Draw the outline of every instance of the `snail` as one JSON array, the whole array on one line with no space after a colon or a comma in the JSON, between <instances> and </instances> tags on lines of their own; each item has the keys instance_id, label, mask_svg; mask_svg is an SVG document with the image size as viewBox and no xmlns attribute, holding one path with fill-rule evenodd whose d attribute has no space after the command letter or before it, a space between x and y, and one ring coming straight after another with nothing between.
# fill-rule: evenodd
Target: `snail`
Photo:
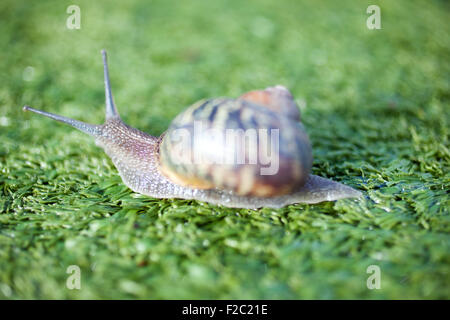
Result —
<instances>
[{"instance_id":1,"label":"snail","mask_svg":"<svg viewBox=\"0 0 450 320\"><path fill-rule=\"evenodd\" d=\"M30 111L67 124L94 137L96 144L102 148L111 159L125 184L135 192L157 198L172 198L191 199L229 207L254 209L264 207L277 208L296 203L315 203L362 196L361 192L337 182L310 174L312 163L312 150L307 134L301 122L299 109L291 93L283 85L246 93L236 99L220 98L203 100L194 104L178 115L160 137L155 137L126 125L121 119L113 100L110 83L106 52L102 50L106 104L106 122L101 125L95 125L24 106L23 111Z\"/></svg>"}]
</instances>

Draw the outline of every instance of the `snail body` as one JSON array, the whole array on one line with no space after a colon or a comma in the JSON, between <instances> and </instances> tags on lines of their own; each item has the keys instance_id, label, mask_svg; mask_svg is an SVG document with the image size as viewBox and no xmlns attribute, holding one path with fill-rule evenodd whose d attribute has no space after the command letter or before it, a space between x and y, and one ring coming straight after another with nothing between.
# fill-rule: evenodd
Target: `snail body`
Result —
<instances>
[{"instance_id":1,"label":"snail body","mask_svg":"<svg viewBox=\"0 0 450 320\"><path fill-rule=\"evenodd\" d=\"M170 198L193 199L229 207L248 208L270 207L276 208L295 203L314 203L361 196L360 192L339 183L310 174L312 159L310 142L300 119L300 113L291 94L282 85L249 92L236 99L219 98L200 101L185 110L174 119L165 133L159 137L154 137L127 125L121 120L113 101L109 79L106 52L102 50L104 69L106 105L106 122L101 125L94 125L24 106L24 110L28 110L70 125L94 137L97 145L103 148L116 167L124 183L133 191L157 198Z\"/></svg>"}]
</instances>

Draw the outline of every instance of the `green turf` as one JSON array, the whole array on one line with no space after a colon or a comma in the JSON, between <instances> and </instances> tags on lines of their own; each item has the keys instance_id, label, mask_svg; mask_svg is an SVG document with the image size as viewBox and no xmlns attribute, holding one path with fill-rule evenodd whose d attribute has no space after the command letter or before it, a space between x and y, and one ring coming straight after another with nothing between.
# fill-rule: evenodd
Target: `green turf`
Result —
<instances>
[{"instance_id":1,"label":"green turf","mask_svg":"<svg viewBox=\"0 0 450 320\"><path fill-rule=\"evenodd\" d=\"M0 299L33 298L287 298L372 298L450 298L449 140L450 8L447 1L191 1L124 1L114 5L106 1L0 1ZM192 103L205 97L236 96L247 91L281 83L291 89L301 108L303 120L313 144L314 172L362 190L366 198L313 205L292 205L279 210L235 210L192 201L154 199L134 193L125 187L109 159L89 136L20 109L24 104L94 123L101 123L104 118L103 78L100 51L108 49L113 90L120 113L127 123L156 136L162 133L175 115ZM366 8L370 3L381 6L382 30L366 29ZM67 6L76 2L81 8L81 30L66 29ZM66 284L68 265L81 267L81 290L68 290ZM366 286L368 265L381 267L381 290L369 290Z\"/></svg>"}]
</instances>

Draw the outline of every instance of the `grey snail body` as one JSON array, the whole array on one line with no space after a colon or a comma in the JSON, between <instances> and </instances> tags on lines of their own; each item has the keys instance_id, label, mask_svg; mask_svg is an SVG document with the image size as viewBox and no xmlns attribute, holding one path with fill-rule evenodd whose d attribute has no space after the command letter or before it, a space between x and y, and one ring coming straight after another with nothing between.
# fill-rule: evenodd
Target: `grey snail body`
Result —
<instances>
[{"instance_id":1,"label":"grey snail body","mask_svg":"<svg viewBox=\"0 0 450 320\"><path fill-rule=\"evenodd\" d=\"M133 191L156 198L171 198L192 199L230 207L254 209L264 207L277 208L296 203L315 203L362 196L360 192L342 184L311 174L312 154L308 137L300 121L300 113L291 94L284 87L278 86L249 92L236 99L222 98L206 100L196 103L177 116L162 137L154 137L127 125L121 120L113 101L110 84L106 53L103 49L106 105L106 122L101 125L94 125L28 107L22 108L70 125L94 137L97 145L104 149L116 167L124 183ZM277 148L276 171L265 174L260 173L269 166L256 157L251 162L252 150L261 155L275 144ZM222 133L230 129L243 133L243 139L236 139L224 142ZM205 130L216 129L217 136L213 140L209 131L200 131L194 134L198 123ZM184 143L179 144L180 133L186 133L190 139L185 139ZM231 161L216 161L219 154L228 158L232 154ZM251 137L254 144L254 149L249 148ZM203 161L193 161L198 155ZM269 154L273 157L274 151L270 150ZM242 161L235 161L241 155ZM257 135L262 132L267 135Z\"/></svg>"}]
</instances>

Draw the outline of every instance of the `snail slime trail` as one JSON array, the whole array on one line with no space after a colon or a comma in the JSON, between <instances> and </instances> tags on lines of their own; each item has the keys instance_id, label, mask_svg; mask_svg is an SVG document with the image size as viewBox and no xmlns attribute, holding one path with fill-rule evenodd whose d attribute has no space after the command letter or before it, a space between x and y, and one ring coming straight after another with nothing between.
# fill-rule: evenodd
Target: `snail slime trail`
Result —
<instances>
[{"instance_id":1,"label":"snail slime trail","mask_svg":"<svg viewBox=\"0 0 450 320\"><path fill-rule=\"evenodd\" d=\"M279 165L279 133L280 129L224 129L214 128L208 127L208 124L202 121L194 121L193 136L190 131L184 128L173 130L167 138L171 140L173 152L177 153L176 160L176 165L209 165L213 164L230 165L235 166L245 164L249 164L253 165L260 164L259 175L274 175L278 173ZM217 151L216 145L222 145L223 147Z\"/></svg>"},{"instance_id":2,"label":"snail slime trail","mask_svg":"<svg viewBox=\"0 0 450 320\"><path fill-rule=\"evenodd\" d=\"M105 123L95 125L25 106L22 110L33 112L69 125L92 136L96 144L104 150L116 167L125 185L135 192L157 198L170 198L191 199L229 207L254 209L264 207L277 208L296 203L316 203L347 198L357 198L361 196L361 192L337 182L310 174L312 163L312 151L308 136L302 123L299 109L291 93L284 87L279 85L261 90L250 91L237 98L222 98L206 99L193 104L176 116L164 134L157 138L125 124L121 119L112 95L106 52L102 49L105 91Z\"/></svg>"}]
</instances>

